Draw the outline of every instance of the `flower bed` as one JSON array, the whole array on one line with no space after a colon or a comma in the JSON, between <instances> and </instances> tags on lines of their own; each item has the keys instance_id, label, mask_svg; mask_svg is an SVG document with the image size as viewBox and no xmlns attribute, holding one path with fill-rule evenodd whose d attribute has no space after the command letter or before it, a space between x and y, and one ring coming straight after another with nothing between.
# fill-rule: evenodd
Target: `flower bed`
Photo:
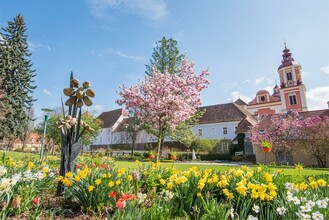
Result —
<instances>
[{"instance_id":1,"label":"flower bed","mask_svg":"<svg viewBox=\"0 0 329 220\"><path fill-rule=\"evenodd\" d=\"M283 175L283 171L270 172L268 168L262 166L252 169L243 165L240 169L232 169L224 172L208 169L201 171L194 167L184 171L166 168L162 168L159 163L150 163L150 165L143 165L137 161L137 169L128 169L116 166L113 162L104 161L95 165L92 160L83 160L75 167L74 172L70 172L63 176L56 175L56 170L50 170L46 164L16 163L8 158L0 167L1 217L19 216L23 213L36 218L40 216L47 217L51 211L53 216L59 215L52 210L47 209L46 200L46 195L55 194L56 181L61 181L66 187L63 195L66 204L77 203L83 213L101 218L116 219L267 219L329 219L328 197L329 193L328 188L329 175L307 177L300 175L294 177ZM297 165L298 172L302 171L302 166Z\"/></svg>"}]
</instances>

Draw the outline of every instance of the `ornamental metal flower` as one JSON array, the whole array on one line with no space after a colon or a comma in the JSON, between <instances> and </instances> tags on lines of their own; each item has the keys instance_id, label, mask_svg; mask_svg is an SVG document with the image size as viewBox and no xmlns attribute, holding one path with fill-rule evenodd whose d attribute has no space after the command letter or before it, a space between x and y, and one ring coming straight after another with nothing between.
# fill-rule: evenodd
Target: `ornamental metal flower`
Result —
<instances>
[{"instance_id":1,"label":"ornamental metal flower","mask_svg":"<svg viewBox=\"0 0 329 220\"><path fill-rule=\"evenodd\" d=\"M94 98L95 96L95 92L91 87L90 89L91 84L89 81L85 81L82 85L82 87L78 86L80 85L80 81L77 79L71 79L70 84L70 88L65 88L63 91L64 94L69 97L66 101L65 104L67 106L71 106L75 104L79 108L81 108L84 104L87 106L91 106L93 103L90 98Z\"/></svg>"},{"instance_id":2,"label":"ornamental metal flower","mask_svg":"<svg viewBox=\"0 0 329 220\"><path fill-rule=\"evenodd\" d=\"M81 147L80 140L85 131L93 132L94 130L90 125L85 122L81 120L82 116L82 112L81 107L85 104L86 106L90 106L94 103L90 99L95 97L95 92L91 87L90 89L91 84L89 81L85 81L80 87L80 81L72 76L74 75L71 73L70 83L70 87L63 90L63 92L68 98L65 103L66 106L69 106L68 110L68 114L65 116L64 104L62 102L64 118L62 118L56 122L57 127L61 130L62 143L61 164L59 174L64 177L66 173L72 171L74 167L74 162L80 151ZM64 184L61 182L59 182L57 190L57 195L60 195L64 190Z\"/></svg>"}]
</instances>

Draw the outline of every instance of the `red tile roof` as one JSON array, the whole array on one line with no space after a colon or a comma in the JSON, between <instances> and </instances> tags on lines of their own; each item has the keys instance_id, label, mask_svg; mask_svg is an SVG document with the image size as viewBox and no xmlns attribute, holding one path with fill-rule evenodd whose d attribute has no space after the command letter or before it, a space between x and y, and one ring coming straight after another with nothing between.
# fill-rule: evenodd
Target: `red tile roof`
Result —
<instances>
[{"instance_id":1,"label":"red tile roof","mask_svg":"<svg viewBox=\"0 0 329 220\"><path fill-rule=\"evenodd\" d=\"M103 123L102 128L109 128L111 127L117 122L121 115L127 116L128 115L126 111L124 109L120 108L121 109L118 109L111 111L104 112L100 114L97 118L104 122Z\"/></svg>"},{"instance_id":2,"label":"red tile roof","mask_svg":"<svg viewBox=\"0 0 329 220\"><path fill-rule=\"evenodd\" d=\"M243 120L246 116L246 115L238 106L233 103L228 103L224 104L214 105L211 106L199 107L199 110L204 111L205 109L205 112L199 121L199 124L216 123L234 121L239 121Z\"/></svg>"},{"instance_id":3,"label":"red tile roof","mask_svg":"<svg viewBox=\"0 0 329 220\"><path fill-rule=\"evenodd\" d=\"M306 111L297 113L302 117L304 118L315 117L319 117L328 116L329 118L329 109L325 109L323 110ZM260 128L261 129L265 128L272 124L272 120L271 120L274 115L268 115L261 119L259 126Z\"/></svg>"}]
</instances>

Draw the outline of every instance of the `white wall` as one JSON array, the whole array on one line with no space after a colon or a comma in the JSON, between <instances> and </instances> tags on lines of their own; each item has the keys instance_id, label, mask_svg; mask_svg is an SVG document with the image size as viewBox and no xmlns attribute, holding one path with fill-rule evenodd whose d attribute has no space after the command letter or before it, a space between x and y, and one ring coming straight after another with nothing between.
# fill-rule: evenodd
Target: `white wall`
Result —
<instances>
[{"instance_id":1,"label":"white wall","mask_svg":"<svg viewBox=\"0 0 329 220\"><path fill-rule=\"evenodd\" d=\"M200 138L215 139L227 139L231 140L236 137L235 130L238 125L240 121L235 121L231 122L218 123L206 124L200 124L193 127L192 130L198 136L198 129L202 129L202 136L199 136ZM131 142L127 136L124 132L110 132L113 131L109 128L102 128L99 134L95 139L91 145L100 145L121 144L125 144ZM146 131L142 131L137 134L136 143L148 143L157 142L157 138L153 135L146 133ZM223 129L225 126L227 129L227 134L223 134ZM172 141L168 138L165 138L165 141Z\"/></svg>"},{"instance_id":2,"label":"white wall","mask_svg":"<svg viewBox=\"0 0 329 220\"><path fill-rule=\"evenodd\" d=\"M111 144L112 139L111 130L110 128L102 128L100 132L93 142L92 145L106 145Z\"/></svg>"},{"instance_id":3,"label":"white wall","mask_svg":"<svg viewBox=\"0 0 329 220\"><path fill-rule=\"evenodd\" d=\"M235 121L231 122L216 123L208 124L201 124L197 125L192 128L193 131L198 137L198 133L199 129L202 129L202 136L199 136L200 138L215 139L227 139L231 140L235 138L236 137L235 130L238 125L240 121ZM223 128L226 127L227 129L227 134L223 134Z\"/></svg>"}]
</instances>

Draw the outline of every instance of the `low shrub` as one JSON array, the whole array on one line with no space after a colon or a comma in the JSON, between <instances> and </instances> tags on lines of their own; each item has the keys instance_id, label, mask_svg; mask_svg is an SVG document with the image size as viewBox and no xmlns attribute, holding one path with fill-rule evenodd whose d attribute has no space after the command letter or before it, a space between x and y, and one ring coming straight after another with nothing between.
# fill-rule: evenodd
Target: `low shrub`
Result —
<instances>
[{"instance_id":1,"label":"low shrub","mask_svg":"<svg viewBox=\"0 0 329 220\"><path fill-rule=\"evenodd\" d=\"M134 152L134 156L137 157L141 157L142 155L142 153L140 152Z\"/></svg>"},{"instance_id":2,"label":"low shrub","mask_svg":"<svg viewBox=\"0 0 329 220\"><path fill-rule=\"evenodd\" d=\"M240 156L233 156L230 158L234 161L242 161L243 158Z\"/></svg>"},{"instance_id":3,"label":"low shrub","mask_svg":"<svg viewBox=\"0 0 329 220\"><path fill-rule=\"evenodd\" d=\"M202 160L229 160L231 159L231 155L229 154L204 154L202 155L201 153L200 158Z\"/></svg>"}]
</instances>

